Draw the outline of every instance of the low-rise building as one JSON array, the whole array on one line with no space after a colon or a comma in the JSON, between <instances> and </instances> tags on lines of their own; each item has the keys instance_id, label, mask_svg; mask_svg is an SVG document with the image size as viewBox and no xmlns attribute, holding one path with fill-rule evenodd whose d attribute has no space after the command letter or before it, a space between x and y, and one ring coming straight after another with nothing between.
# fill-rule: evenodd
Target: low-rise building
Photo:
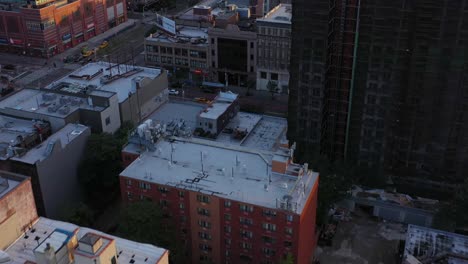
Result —
<instances>
[{"instance_id":1,"label":"low-rise building","mask_svg":"<svg viewBox=\"0 0 468 264\"><path fill-rule=\"evenodd\" d=\"M120 182L122 199L127 203L140 200L151 200L161 206L163 211L177 226L181 233L175 238L187 241L187 250L191 255L192 263L207 261L215 263L242 263L247 262L276 263L289 253L293 256L295 263L310 263L316 245L315 232L315 217L317 202L318 173L310 171L307 164L300 165L292 162L294 146L289 150L287 142L280 139L285 132L282 123L275 120L263 119L263 117L238 114L230 123L235 122L237 127L246 127L250 133L238 141L220 135L216 140L208 140L190 137L190 133L180 133L184 128L188 128L191 121L177 123L178 131L170 129L168 123L146 122L134 132L122 154L127 163L135 159L120 175ZM188 109L193 109L192 105L187 105Z\"/></svg>"},{"instance_id":2,"label":"low-rise building","mask_svg":"<svg viewBox=\"0 0 468 264\"><path fill-rule=\"evenodd\" d=\"M73 224L49 219L42 217L38 218L33 198L30 179L23 176L0 171L0 263L17 264L31 263L44 264L59 263L63 264L130 263L169 264L169 254L168 250L151 245L131 241L110 235L91 229L77 226Z\"/></svg>"},{"instance_id":3,"label":"low-rise building","mask_svg":"<svg viewBox=\"0 0 468 264\"><path fill-rule=\"evenodd\" d=\"M147 65L164 67L172 70L174 74L181 75L185 78L192 79L198 78L201 80L209 73L210 61L210 51L209 47L207 29L203 28L186 26L177 26L177 35L172 35L162 31L156 32L145 39L145 60Z\"/></svg>"},{"instance_id":4,"label":"low-rise building","mask_svg":"<svg viewBox=\"0 0 468 264\"><path fill-rule=\"evenodd\" d=\"M0 248L0 252L14 242L38 218L32 188L31 179L25 176L4 171L0 171ZM0 260L2 259L0 255Z\"/></svg>"},{"instance_id":5,"label":"low-rise building","mask_svg":"<svg viewBox=\"0 0 468 264\"><path fill-rule=\"evenodd\" d=\"M218 96L211 102L208 105L205 109L198 114L197 119L197 128L201 129L200 133L209 133L210 136L216 137L237 114L240 107L238 101L238 95L231 92L220 92Z\"/></svg>"},{"instance_id":6,"label":"low-rise building","mask_svg":"<svg viewBox=\"0 0 468 264\"><path fill-rule=\"evenodd\" d=\"M90 129L86 126L75 124L69 124L51 135L48 122L25 120L0 116L0 124L3 128L0 134L0 169L24 175L31 177L32 186L37 209L42 216L59 217L67 207L78 205L81 200L81 190L77 175L78 167L84 155L87 140L90 134Z\"/></svg>"},{"instance_id":7,"label":"low-rise building","mask_svg":"<svg viewBox=\"0 0 468 264\"><path fill-rule=\"evenodd\" d=\"M468 257L468 236L438 230L409 224L407 232L403 256L403 264L439 263L443 263L460 264L467 263Z\"/></svg>"},{"instance_id":8,"label":"low-rise building","mask_svg":"<svg viewBox=\"0 0 468 264\"><path fill-rule=\"evenodd\" d=\"M102 94L104 98L109 92L117 94L118 104L118 109L111 109L113 115L119 115L119 120L114 120L110 117L111 121L105 118L105 125L111 127L114 131L120 127L120 123L127 121L137 124L155 110L166 101L168 100L168 85L167 72L163 70L137 66L102 62L90 63L76 70L70 74L60 79L46 87L46 89L73 94L86 94L90 92L94 94ZM108 105L114 108L115 105ZM89 121L85 119L81 121Z\"/></svg>"},{"instance_id":9,"label":"low-rise building","mask_svg":"<svg viewBox=\"0 0 468 264\"><path fill-rule=\"evenodd\" d=\"M71 93L66 91L54 90L22 89L0 101L0 114L21 118L41 120L47 121L50 125L53 133L63 128L66 124L82 123L90 127L95 132L101 132L114 133L120 126L120 117L118 109L118 101L117 94L113 92L94 90L90 90L79 93ZM83 87L72 84L63 84L62 87L82 89Z\"/></svg>"},{"instance_id":10,"label":"low-rise building","mask_svg":"<svg viewBox=\"0 0 468 264\"><path fill-rule=\"evenodd\" d=\"M256 86L257 90L268 90L268 82L275 82L279 92L288 92L289 76L289 68L291 37L291 28L292 8L290 4L281 4L275 7L262 18L257 19L256 26L258 41Z\"/></svg>"},{"instance_id":11,"label":"low-rise building","mask_svg":"<svg viewBox=\"0 0 468 264\"><path fill-rule=\"evenodd\" d=\"M109 29L126 21L127 17L126 1L119 0L99 1L91 1L79 0L75 1L67 0L50 0L18 1L0 0L0 51L37 56L50 57L62 52L108 30Z\"/></svg>"}]
</instances>

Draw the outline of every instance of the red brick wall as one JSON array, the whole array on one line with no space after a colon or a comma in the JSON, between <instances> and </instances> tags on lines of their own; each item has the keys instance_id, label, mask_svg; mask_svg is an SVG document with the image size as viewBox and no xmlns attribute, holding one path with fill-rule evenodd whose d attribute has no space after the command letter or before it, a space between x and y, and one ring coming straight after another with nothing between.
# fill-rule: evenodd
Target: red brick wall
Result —
<instances>
[{"instance_id":1,"label":"red brick wall","mask_svg":"<svg viewBox=\"0 0 468 264\"><path fill-rule=\"evenodd\" d=\"M6 220L10 216L14 213L17 213L18 224L21 229L25 228L38 218L32 188L31 182L30 178L25 178L18 186L2 197L0 199L0 223Z\"/></svg>"},{"instance_id":2,"label":"red brick wall","mask_svg":"<svg viewBox=\"0 0 468 264\"><path fill-rule=\"evenodd\" d=\"M299 238L299 248L298 257L296 263L301 264L309 264L314 254L315 249L317 241L315 232L316 226L316 218L317 200L319 180L318 177L309 197L305 205L302 213L300 219L298 236Z\"/></svg>"}]
</instances>

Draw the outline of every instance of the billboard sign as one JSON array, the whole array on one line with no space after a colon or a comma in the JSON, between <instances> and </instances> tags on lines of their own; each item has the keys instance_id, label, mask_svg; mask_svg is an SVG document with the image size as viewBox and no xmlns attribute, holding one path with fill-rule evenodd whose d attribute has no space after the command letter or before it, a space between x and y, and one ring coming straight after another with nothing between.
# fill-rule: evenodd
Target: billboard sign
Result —
<instances>
[{"instance_id":1,"label":"billboard sign","mask_svg":"<svg viewBox=\"0 0 468 264\"><path fill-rule=\"evenodd\" d=\"M160 15L157 15L156 22L157 27L171 34L175 35L176 33L176 26L175 21L172 20Z\"/></svg>"}]
</instances>

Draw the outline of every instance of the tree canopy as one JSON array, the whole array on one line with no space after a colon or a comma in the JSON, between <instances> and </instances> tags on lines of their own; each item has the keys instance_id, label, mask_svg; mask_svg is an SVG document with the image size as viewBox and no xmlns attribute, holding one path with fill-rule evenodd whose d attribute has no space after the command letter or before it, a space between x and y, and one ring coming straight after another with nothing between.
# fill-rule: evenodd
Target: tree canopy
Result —
<instances>
[{"instance_id":1,"label":"tree canopy","mask_svg":"<svg viewBox=\"0 0 468 264\"><path fill-rule=\"evenodd\" d=\"M141 201L132 203L123 208L120 218L117 234L128 239L151 244L168 249L170 252L170 263L185 263L185 256L182 244L177 238L179 235L175 226L171 223L170 219L163 214L163 209L158 205L150 201Z\"/></svg>"}]
</instances>

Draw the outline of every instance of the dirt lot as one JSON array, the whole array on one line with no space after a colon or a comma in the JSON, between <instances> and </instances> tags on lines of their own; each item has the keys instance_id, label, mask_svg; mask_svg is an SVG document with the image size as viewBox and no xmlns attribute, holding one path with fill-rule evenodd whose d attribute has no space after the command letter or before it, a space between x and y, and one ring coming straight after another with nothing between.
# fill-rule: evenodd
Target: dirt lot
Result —
<instances>
[{"instance_id":1,"label":"dirt lot","mask_svg":"<svg viewBox=\"0 0 468 264\"><path fill-rule=\"evenodd\" d=\"M321 263L326 264L397 264L397 259L399 240L405 238L406 229L405 225L379 221L368 216L364 213L360 212L351 216L353 218L348 222L340 222L331 247L318 248L316 253Z\"/></svg>"}]
</instances>

